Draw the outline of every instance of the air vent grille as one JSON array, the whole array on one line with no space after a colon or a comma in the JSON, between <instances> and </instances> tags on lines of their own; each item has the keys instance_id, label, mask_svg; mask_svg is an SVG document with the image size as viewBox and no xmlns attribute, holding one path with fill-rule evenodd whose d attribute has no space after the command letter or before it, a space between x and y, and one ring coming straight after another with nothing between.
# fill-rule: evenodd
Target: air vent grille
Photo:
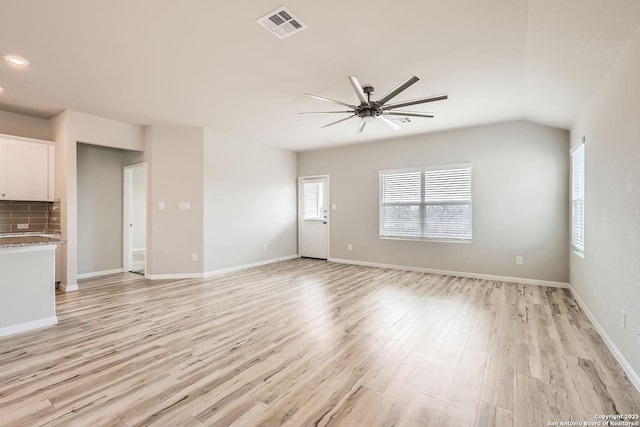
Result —
<instances>
[{"instance_id":1,"label":"air vent grille","mask_svg":"<svg viewBox=\"0 0 640 427\"><path fill-rule=\"evenodd\" d=\"M305 24L303 23L284 7L281 7L260 18L256 22L264 27L277 37L282 39L307 28Z\"/></svg>"}]
</instances>

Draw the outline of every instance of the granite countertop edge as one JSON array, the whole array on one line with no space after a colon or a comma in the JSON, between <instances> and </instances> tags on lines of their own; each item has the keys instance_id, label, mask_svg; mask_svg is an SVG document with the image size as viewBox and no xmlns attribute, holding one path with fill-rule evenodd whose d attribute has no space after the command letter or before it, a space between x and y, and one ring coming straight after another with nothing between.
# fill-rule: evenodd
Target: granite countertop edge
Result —
<instances>
[{"instance_id":1,"label":"granite countertop edge","mask_svg":"<svg viewBox=\"0 0 640 427\"><path fill-rule=\"evenodd\" d=\"M21 230L17 231L10 231L0 232L0 238L8 237L23 236L38 235L47 234L58 235L62 233L60 231L50 230L26 230L24 231Z\"/></svg>"},{"instance_id":2,"label":"granite countertop edge","mask_svg":"<svg viewBox=\"0 0 640 427\"><path fill-rule=\"evenodd\" d=\"M0 249L8 248L12 248L27 247L35 246L58 245L66 243L67 241L56 238L37 236L23 236L19 237L0 237Z\"/></svg>"}]
</instances>

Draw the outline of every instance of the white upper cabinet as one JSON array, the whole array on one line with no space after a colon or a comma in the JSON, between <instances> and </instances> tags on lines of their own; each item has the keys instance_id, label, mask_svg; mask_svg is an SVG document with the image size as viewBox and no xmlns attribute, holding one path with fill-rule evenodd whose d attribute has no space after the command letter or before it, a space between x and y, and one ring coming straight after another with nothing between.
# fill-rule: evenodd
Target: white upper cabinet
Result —
<instances>
[{"instance_id":1,"label":"white upper cabinet","mask_svg":"<svg viewBox=\"0 0 640 427\"><path fill-rule=\"evenodd\" d=\"M51 142L36 140L5 135L0 135L0 200L53 201L53 189L55 148Z\"/></svg>"},{"instance_id":2,"label":"white upper cabinet","mask_svg":"<svg viewBox=\"0 0 640 427\"><path fill-rule=\"evenodd\" d=\"M0 200L6 199L6 195L7 191L6 189L7 183L7 167L6 169L7 163L6 156L7 150L6 143L5 145L1 139L0 142Z\"/></svg>"}]
</instances>

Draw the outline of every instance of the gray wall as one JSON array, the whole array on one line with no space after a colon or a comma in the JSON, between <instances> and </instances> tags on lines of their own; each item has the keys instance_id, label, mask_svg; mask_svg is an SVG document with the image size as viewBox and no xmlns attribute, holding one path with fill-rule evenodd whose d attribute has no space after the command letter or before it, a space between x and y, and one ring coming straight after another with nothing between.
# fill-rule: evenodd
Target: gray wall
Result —
<instances>
[{"instance_id":1,"label":"gray wall","mask_svg":"<svg viewBox=\"0 0 640 427\"><path fill-rule=\"evenodd\" d=\"M145 156L149 168L148 241L147 271L150 276L167 274L204 273L296 254L296 154L289 151L241 141L224 134L199 128L154 126L147 129ZM191 210L178 210L180 201L191 202ZM158 202L165 202L165 210L158 209ZM198 254L198 261L190 260L193 253Z\"/></svg>"},{"instance_id":2,"label":"gray wall","mask_svg":"<svg viewBox=\"0 0 640 427\"><path fill-rule=\"evenodd\" d=\"M146 129L146 140L145 159L148 163L149 192L147 238L148 245L147 266L147 273L151 275L202 273L203 231L203 148L204 130L200 128L171 126L154 126ZM190 210L179 210L179 202L190 202ZM159 209L159 202L164 202L166 209ZM197 254L197 261L192 261L191 254Z\"/></svg>"},{"instance_id":3,"label":"gray wall","mask_svg":"<svg viewBox=\"0 0 640 427\"><path fill-rule=\"evenodd\" d=\"M13 113L0 110L0 134L6 134L20 136L30 138L46 140L52 140L53 138L50 121L48 120Z\"/></svg>"},{"instance_id":4,"label":"gray wall","mask_svg":"<svg viewBox=\"0 0 640 427\"><path fill-rule=\"evenodd\" d=\"M78 251L78 274L85 274L122 268L123 246L122 237L123 203L123 166L130 164L133 153L123 150L86 144L77 144L77 175Z\"/></svg>"},{"instance_id":5,"label":"gray wall","mask_svg":"<svg viewBox=\"0 0 640 427\"><path fill-rule=\"evenodd\" d=\"M572 144L577 144L582 136L586 137L585 155L586 159L585 208L585 244L584 259L572 253L570 261L572 286L634 370L638 376L640 370L640 252L640 138L640 28L627 47L621 54L581 113L571 133ZM621 327L621 310L627 311L627 330Z\"/></svg>"},{"instance_id":6,"label":"gray wall","mask_svg":"<svg viewBox=\"0 0 640 427\"><path fill-rule=\"evenodd\" d=\"M562 282L568 282L568 266L569 234L568 229L569 141L568 132L522 121L517 121L392 140L298 153L298 176L330 174L330 204L336 204L338 209L330 211L330 257L334 258L394 265ZM468 244L415 241L383 240L378 237L378 170L464 162L473 162L473 242ZM516 265L515 256L524 256L524 265ZM347 244L353 244L353 251L347 251Z\"/></svg>"},{"instance_id":7,"label":"gray wall","mask_svg":"<svg viewBox=\"0 0 640 427\"><path fill-rule=\"evenodd\" d=\"M206 129L204 151L204 195L205 217L204 221L205 251L204 272L244 265L297 254L296 195L296 154L290 151L248 142Z\"/></svg>"}]
</instances>

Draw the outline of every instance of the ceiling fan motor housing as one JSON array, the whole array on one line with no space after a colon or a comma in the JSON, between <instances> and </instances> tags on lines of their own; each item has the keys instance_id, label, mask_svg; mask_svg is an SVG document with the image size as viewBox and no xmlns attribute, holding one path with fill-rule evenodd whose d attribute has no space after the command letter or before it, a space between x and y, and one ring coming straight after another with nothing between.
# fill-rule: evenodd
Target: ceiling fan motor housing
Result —
<instances>
[{"instance_id":1,"label":"ceiling fan motor housing","mask_svg":"<svg viewBox=\"0 0 640 427\"><path fill-rule=\"evenodd\" d=\"M367 105L360 106L355 109L355 114L360 117L368 117L366 116L376 117L382 115L382 110L377 106L373 104L371 106L367 106Z\"/></svg>"},{"instance_id":2,"label":"ceiling fan motor housing","mask_svg":"<svg viewBox=\"0 0 640 427\"><path fill-rule=\"evenodd\" d=\"M362 89L367 96L368 103L362 102L360 106L356 107L355 114L359 117L376 117L382 115L381 105L379 103L371 101L371 94L374 93L374 86L363 86Z\"/></svg>"}]
</instances>

